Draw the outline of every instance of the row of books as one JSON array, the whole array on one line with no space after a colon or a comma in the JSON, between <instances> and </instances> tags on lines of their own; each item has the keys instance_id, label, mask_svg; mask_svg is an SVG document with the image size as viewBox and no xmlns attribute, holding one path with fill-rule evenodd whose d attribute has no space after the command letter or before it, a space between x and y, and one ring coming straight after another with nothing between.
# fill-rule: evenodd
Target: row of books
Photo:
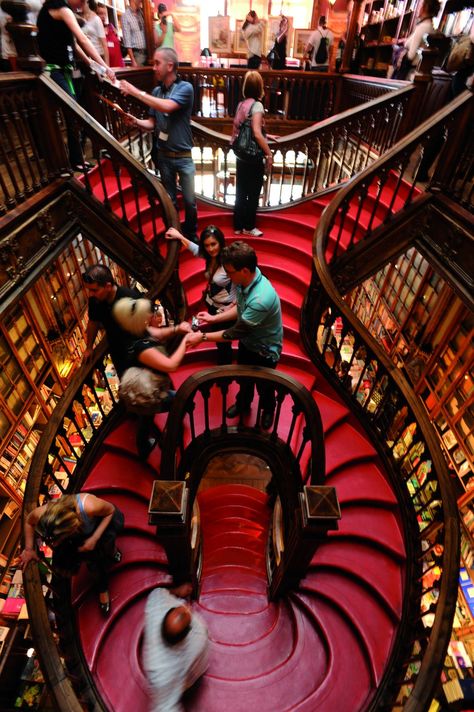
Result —
<instances>
[{"instance_id":1,"label":"row of books","mask_svg":"<svg viewBox=\"0 0 474 712\"><path fill-rule=\"evenodd\" d=\"M22 573L21 569L17 569L14 574L5 599L1 608L1 613L4 617L17 618L28 618L24 594Z\"/></svg>"}]
</instances>

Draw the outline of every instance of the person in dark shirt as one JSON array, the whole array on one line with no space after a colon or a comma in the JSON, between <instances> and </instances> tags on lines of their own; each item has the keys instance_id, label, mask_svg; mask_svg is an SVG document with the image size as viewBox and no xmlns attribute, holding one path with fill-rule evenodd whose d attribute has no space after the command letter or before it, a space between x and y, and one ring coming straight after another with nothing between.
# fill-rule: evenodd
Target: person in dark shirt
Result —
<instances>
[{"instance_id":1,"label":"person in dark shirt","mask_svg":"<svg viewBox=\"0 0 474 712\"><path fill-rule=\"evenodd\" d=\"M119 380L130 364L128 349L130 341L130 335L120 327L112 313L115 304L124 297L139 298L143 295L138 290L117 285L109 268L100 264L95 264L87 269L83 275L83 280L89 297L88 312L88 322L86 330L86 349L84 353L84 360L88 361L91 357L95 340L100 329L104 329L107 337L111 357ZM136 435L137 450L140 458L145 460L148 456L156 443L156 437L153 441L150 434L153 428L153 418L146 416L140 416L138 423Z\"/></svg>"},{"instance_id":2,"label":"person in dark shirt","mask_svg":"<svg viewBox=\"0 0 474 712\"><path fill-rule=\"evenodd\" d=\"M286 67L287 39L288 31L288 19L282 15L281 18L278 32L275 38L273 49L274 56L272 66L273 69L284 70Z\"/></svg>"},{"instance_id":3,"label":"person in dark shirt","mask_svg":"<svg viewBox=\"0 0 474 712\"><path fill-rule=\"evenodd\" d=\"M128 365L127 346L129 336L118 324L112 315L113 306L120 299L124 297L140 298L142 294L136 289L127 288L116 284L109 268L99 263L88 268L83 275L84 284L89 297L88 310L88 322L86 332L86 350L84 354L84 359L89 361L97 334L101 328L105 330L113 363L119 379Z\"/></svg>"},{"instance_id":4,"label":"person in dark shirt","mask_svg":"<svg viewBox=\"0 0 474 712\"><path fill-rule=\"evenodd\" d=\"M72 98L76 98L72 77L73 67L76 56L87 65L93 60L104 68L106 74L111 81L116 80L113 71L109 68L81 29L71 7L79 7L82 0L71 0L71 6L64 0L46 0L39 13L37 21L38 34L37 38L40 55L46 62L46 70L54 81ZM74 169L83 171L86 166L84 161L78 136L71 126L67 125L69 160Z\"/></svg>"}]
</instances>

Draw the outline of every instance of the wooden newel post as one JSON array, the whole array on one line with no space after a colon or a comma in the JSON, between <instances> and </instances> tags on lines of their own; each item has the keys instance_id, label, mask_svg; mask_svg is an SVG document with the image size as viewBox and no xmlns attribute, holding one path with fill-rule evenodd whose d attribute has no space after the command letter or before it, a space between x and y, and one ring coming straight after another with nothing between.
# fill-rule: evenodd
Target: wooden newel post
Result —
<instances>
[{"instance_id":1,"label":"wooden newel post","mask_svg":"<svg viewBox=\"0 0 474 712\"><path fill-rule=\"evenodd\" d=\"M328 531L338 530L338 520L342 518L335 488L327 486L305 486L300 494L300 507L295 513L293 530L284 537L284 545L281 552L281 559L275 570L269 583L269 597L273 599L294 588L305 575L316 550L318 546L326 537Z\"/></svg>"},{"instance_id":2,"label":"wooden newel post","mask_svg":"<svg viewBox=\"0 0 474 712\"><path fill-rule=\"evenodd\" d=\"M37 41L37 27L27 22L27 15L30 9L28 3L23 0L2 0L1 5L2 9L13 18L11 22L7 23L6 28L12 37L17 53L17 65L18 69L31 71L38 74L43 70L44 62L39 55Z\"/></svg>"},{"instance_id":3,"label":"wooden newel post","mask_svg":"<svg viewBox=\"0 0 474 712\"><path fill-rule=\"evenodd\" d=\"M170 574L173 578L173 584L177 586L185 582L192 582L194 591L196 595L200 574L199 515L190 510L189 491L184 481L174 481L156 480L153 485L148 512L149 516L149 524L157 525L156 534L167 555Z\"/></svg>"},{"instance_id":4,"label":"wooden newel post","mask_svg":"<svg viewBox=\"0 0 474 712\"><path fill-rule=\"evenodd\" d=\"M353 6L345 45L343 53L340 71L342 73L350 72L353 49L356 36L358 32L358 26L362 3L362 0L355 0Z\"/></svg>"}]
</instances>

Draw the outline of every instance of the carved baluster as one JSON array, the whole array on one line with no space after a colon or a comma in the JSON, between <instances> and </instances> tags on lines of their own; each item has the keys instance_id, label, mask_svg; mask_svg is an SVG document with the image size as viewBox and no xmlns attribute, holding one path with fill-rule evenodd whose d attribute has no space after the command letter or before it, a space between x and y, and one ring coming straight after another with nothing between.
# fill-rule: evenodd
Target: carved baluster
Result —
<instances>
[{"instance_id":1,"label":"carved baluster","mask_svg":"<svg viewBox=\"0 0 474 712\"><path fill-rule=\"evenodd\" d=\"M121 169L120 164L114 161L112 165L115 176L119 197L121 212L122 213L121 218L125 225L129 226L129 222L126 210L125 203L124 190L122 184L121 173Z\"/></svg>"},{"instance_id":2,"label":"carved baluster","mask_svg":"<svg viewBox=\"0 0 474 712\"><path fill-rule=\"evenodd\" d=\"M203 400L204 408L204 432L209 433L210 429L210 420L209 415L210 413L209 408L209 404L211 392L211 385L212 384L208 383L200 388L200 392L202 396Z\"/></svg>"},{"instance_id":3,"label":"carved baluster","mask_svg":"<svg viewBox=\"0 0 474 712\"><path fill-rule=\"evenodd\" d=\"M17 202L21 202L24 198L24 193L21 189L16 174L13 169L13 161L17 161L15 144L12 138L10 129L11 121L9 112L1 113L1 117L3 125L3 136L0 142L2 153L2 161L7 170L11 185L13 187L14 197L7 198L7 205L12 208ZM20 177L23 173L23 169L20 165Z\"/></svg>"},{"instance_id":4,"label":"carved baluster","mask_svg":"<svg viewBox=\"0 0 474 712\"><path fill-rule=\"evenodd\" d=\"M291 442L295 429L297 421L302 411L301 407L297 404L293 402L292 411L292 418L286 440L288 446L290 446Z\"/></svg>"}]
</instances>

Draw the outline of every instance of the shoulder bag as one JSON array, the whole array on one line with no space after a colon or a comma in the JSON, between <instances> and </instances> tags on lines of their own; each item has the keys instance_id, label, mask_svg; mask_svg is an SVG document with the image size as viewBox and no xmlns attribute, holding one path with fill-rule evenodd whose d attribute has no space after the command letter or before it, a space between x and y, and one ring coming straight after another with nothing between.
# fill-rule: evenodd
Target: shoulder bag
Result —
<instances>
[{"instance_id":1,"label":"shoulder bag","mask_svg":"<svg viewBox=\"0 0 474 712\"><path fill-rule=\"evenodd\" d=\"M251 114L254 103L252 104L248 114L244 121L240 125L238 134L231 146L237 158L243 161L255 163L262 161L264 156L264 152L255 140L251 124Z\"/></svg>"}]
</instances>

